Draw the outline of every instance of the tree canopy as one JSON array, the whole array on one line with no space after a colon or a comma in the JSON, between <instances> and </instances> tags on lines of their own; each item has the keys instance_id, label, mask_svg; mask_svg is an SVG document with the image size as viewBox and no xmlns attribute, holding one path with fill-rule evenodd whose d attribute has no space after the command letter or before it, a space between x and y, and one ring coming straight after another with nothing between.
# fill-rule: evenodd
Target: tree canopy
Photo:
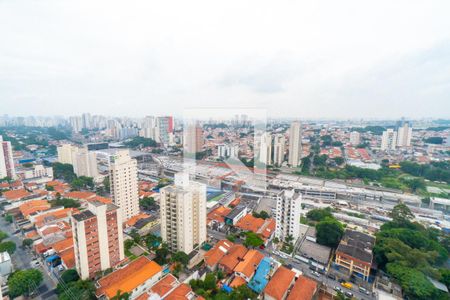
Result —
<instances>
[{"instance_id":1,"label":"tree canopy","mask_svg":"<svg viewBox=\"0 0 450 300\"><path fill-rule=\"evenodd\" d=\"M344 232L344 228L342 224L333 217L328 217L316 224L316 238L318 243L324 245L335 248L337 247L342 237Z\"/></svg>"},{"instance_id":2,"label":"tree canopy","mask_svg":"<svg viewBox=\"0 0 450 300\"><path fill-rule=\"evenodd\" d=\"M244 242L244 245L247 247L254 247L252 248L258 247L264 244L264 242L256 233L250 232L246 232L246 238Z\"/></svg>"},{"instance_id":3,"label":"tree canopy","mask_svg":"<svg viewBox=\"0 0 450 300\"><path fill-rule=\"evenodd\" d=\"M6 241L1 243L0 244L0 252L2 252L6 251L10 254L13 254L15 252L16 248L16 244L12 241Z\"/></svg>"},{"instance_id":4,"label":"tree canopy","mask_svg":"<svg viewBox=\"0 0 450 300\"><path fill-rule=\"evenodd\" d=\"M13 273L8 277L9 294L11 298L17 297L21 295L27 296L39 286L43 279L43 275L39 270L35 269L29 269L25 270L20 270Z\"/></svg>"}]
</instances>

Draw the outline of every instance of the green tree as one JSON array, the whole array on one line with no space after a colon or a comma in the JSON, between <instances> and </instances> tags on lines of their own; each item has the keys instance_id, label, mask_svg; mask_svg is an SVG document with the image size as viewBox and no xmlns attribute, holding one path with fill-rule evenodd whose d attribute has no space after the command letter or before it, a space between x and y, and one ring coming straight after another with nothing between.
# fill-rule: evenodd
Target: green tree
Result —
<instances>
[{"instance_id":1,"label":"green tree","mask_svg":"<svg viewBox=\"0 0 450 300\"><path fill-rule=\"evenodd\" d=\"M16 244L12 241L8 241L0 243L0 252L2 252L6 251L10 254L13 254L15 252L16 248Z\"/></svg>"},{"instance_id":2,"label":"green tree","mask_svg":"<svg viewBox=\"0 0 450 300\"><path fill-rule=\"evenodd\" d=\"M252 248L258 247L264 244L264 242L256 233L250 232L248 232L244 235L246 235L246 240L245 238L244 245L247 247L254 247Z\"/></svg>"},{"instance_id":3,"label":"green tree","mask_svg":"<svg viewBox=\"0 0 450 300\"><path fill-rule=\"evenodd\" d=\"M171 258L173 262L177 262L185 266L189 263L189 257L186 253L182 251L177 251L179 252L174 253Z\"/></svg>"},{"instance_id":4,"label":"green tree","mask_svg":"<svg viewBox=\"0 0 450 300\"><path fill-rule=\"evenodd\" d=\"M225 237L230 241L233 242L237 241L236 240L236 239L235 235L230 234Z\"/></svg>"},{"instance_id":5,"label":"green tree","mask_svg":"<svg viewBox=\"0 0 450 300\"><path fill-rule=\"evenodd\" d=\"M5 221L7 221L9 223L13 223L14 219L12 215L8 214L6 214L5 217Z\"/></svg>"},{"instance_id":6,"label":"green tree","mask_svg":"<svg viewBox=\"0 0 450 300\"><path fill-rule=\"evenodd\" d=\"M390 215L395 223L402 224L409 222L410 220L414 218L414 216L411 212L407 205L400 203L395 206L390 214Z\"/></svg>"},{"instance_id":7,"label":"green tree","mask_svg":"<svg viewBox=\"0 0 450 300\"><path fill-rule=\"evenodd\" d=\"M76 178L76 174L74 173L73 166L70 164L65 164L56 162L52 164L54 177L57 179L61 179L66 181L67 182L71 182Z\"/></svg>"},{"instance_id":8,"label":"green tree","mask_svg":"<svg viewBox=\"0 0 450 300\"><path fill-rule=\"evenodd\" d=\"M325 219L326 218L332 217L332 212L330 207L325 207L327 208L317 209L313 209L309 211L308 212L306 215L307 218L313 221L321 221Z\"/></svg>"},{"instance_id":9,"label":"green tree","mask_svg":"<svg viewBox=\"0 0 450 300\"><path fill-rule=\"evenodd\" d=\"M270 217L270 215L265 211L263 210L259 212L259 213L255 211L253 212L252 213L253 216L257 218L259 218L266 219Z\"/></svg>"},{"instance_id":10,"label":"green tree","mask_svg":"<svg viewBox=\"0 0 450 300\"><path fill-rule=\"evenodd\" d=\"M22 243L22 247L27 248L31 246L33 244L33 240L28 238L26 239L24 239Z\"/></svg>"},{"instance_id":11,"label":"green tree","mask_svg":"<svg viewBox=\"0 0 450 300\"><path fill-rule=\"evenodd\" d=\"M6 232L0 231L0 242L7 238L8 236L8 234L4 233Z\"/></svg>"},{"instance_id":12,"label":"green tree","mask_svg":"<svg viewBox=\"0 0 450 300\"><path fill-rule=\"evenodd\" d=\"M81 205L79 201L71 198L58 198L52 201L51 202L52 207L55 207L62 206L65 208L79 208Z\"/></svg>"},{"instance_id":13,"label":"green tree","mask_svg":"<svg viewBox=\"0 0 450 300\"><path fill-rule=\"evenodd\" d=\"M316 224L316 234L317 242L320 244L335 248L337 247L343 235L344 231L343 225L340 222L333 218L326 218L326 219Z\"/></svg>"},{"instance_id":14,"label":"green tree","mask_svg":"<svg viewBox=\"0 0 450 300\"><path fill-rule=\"evenodd\" d=\"M60 300L71 300L75 299L92 300L96 299L95 294L96 289L94 283L89 280L79 280L77 281L72 281L65 285L58 284L57 288L58 298Z\"/></svg>"},{"instance_id":15,"label":"green tree","mask_svg":"<svg viewBox=\"0 0 450 300\"><path fill-rule=\"evenodd\" d=\"M43 275L39 270L35 269L29 269L25 270L20 270L11 274L9 278L8 277L9 294L11 298L17 297L21 295L27 296L38 287L41 283L43 279Z\"/></svg>"},{"instance_id":16,"label":"green tree","mask_svg":"<svg viewBox=\"0 0 450 300\"><path fill-rule=\"evenodd\" d=\"M142 208L146 210L150 210L155 209L157 205L153 197L144 197L143 199L139 200L139 204Z\"/></svg>"},{"instance_id":17,"label":"green tree","mask_svg":"<svg viewBox=\"0 0 450 300\"><path fill-rule=\"evenodd\" d=\"M215 289L217 280L216 281L216 277L214 273L207 273L205 277L204 283L203 285L204 289L208 290L212 290Z\"/></svg>"},{"instance_id":18,"label":"green tree","mask_svg":"<svg viewBox=\"0 0 450 300\"><path fill-rule=\"evenodd\" d=\"M70 269L65 271L61 274L61 278L64 283L74 282L75 281L79 280L79 276L76 270L74 269Z\"/></svg>"}]
</instances>

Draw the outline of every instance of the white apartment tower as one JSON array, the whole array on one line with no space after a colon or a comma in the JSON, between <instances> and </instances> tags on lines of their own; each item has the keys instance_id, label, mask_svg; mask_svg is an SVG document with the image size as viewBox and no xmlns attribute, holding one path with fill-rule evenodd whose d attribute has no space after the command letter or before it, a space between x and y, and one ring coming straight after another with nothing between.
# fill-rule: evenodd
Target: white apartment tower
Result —
<instances>
[{"instance_id":1,"label":"white apartment tower","mask_svg":"<svg viewBox=\"0 0 450 300\"><path fill-rule=\"evenodd\" d=\"M194 154L202 151L203 145L203 132L201 127L197 124L191 124L186 127L184 131L184 135L183 139L184 143L184 151L185 153Z\"/></svg>"},{"instance_id":2,"label":"white apartment tower","mask_svg":"<svg viewBox=\"0 0 450 300\"><path fill-rule=\"evenodd\" d=\"M131 158L129 150L120 150L115 154L110 156L109 159L110 167L109 171L111 195L114 204L120 207L122 211L122 218L124 222L139 213L139 202L138 185L137 162L136 160Z\"/></svg>"},{"instance_id":3,"label":"white apartment tower","mask_svg":"<svg viewBox=\"0 0 450 300\"><path fill-rule=\"evenodd\" d=\"M300 218L302 209L301 206L302 198L301 194L297 193L293 190L284 190L277 196L276 215L276 225L275 236L281 240L285 240L288 236L292 236L294 243L299 238L300 234Z\"/></svg>"},{"instance_id":4,"label":"white apartment tower","mask_svg":"<svg viewBox=\"0 0 450 300\"><path fill-rule=\"evenodd\" d=\"M74 246L76 268L81 278L84 279L95 277L97 272L102 271L115 266L124 259L124 244L122 226L122 215L119 207L112 204L106 204L99 202L88 202L88 209L73 215L71 218Z\"/></svg>"},{"instance_id":5,"label":"white apartment tower","mask_svg":"<svg viewBox=\"0 0 450 300\"><path fill-rule=\"evenodd\" d=\"M402 126L398 128L397 135L397 146L400 147L407 147L411 146L412 130L412 126L411 128L409 122L404 122Z\"/></svg>"},{"instance_id":6,"label":"white apartment tower","mask_svg":"<svg viewBox=\"0 0 450 300\"><path fill-rule=\"evenodd\" d=\"M6 177L8 177L12 179L16 179L17 177L16 175L14 163L11 143L8 141L3 141L3 138L0 134L0 179Z\"/></svg>"},{"instance_id":7,"label":"white apartment tower","mask_svg":"<svg viewBox=\"0 0 450 300\"><path fill-rule=\"evenodd\" d=\"M167 243L170 251L182 251L188 254L201 244L206 241L206 186L200 183L189 181L189 174L183 172L175 175L175 184L160 189L160 205L161 227L161 234L163 241Z\"/></svg>"},{"instance_id":8,"label":"white apartment tower","mask_svg":"<svg viewBox=\"0 0 450 300\"><path fill-rule=\"evenodd\" d=\"M386 151L390 150L394 150L396 149L397 137L397 132L392 129L387 129L387 130L383 132L382 137L381 146L381 150Z\"/></svg>"},{"instance_id":9,"label":"white apartment tower","mask_svg":"<svg viewBox=\"0 0 450 300\"><path fill-rule=\"evenodd\" d=\"M77 151L77 147L70 144L61 144L63 145L57 147L58 161L59 162L65 164L72 164L73 166L73 153Z\"/></svg>"},{"instance_id":10,"label":"white apartment tower","mask_svg":"<svg viewBox=\"0 0 450 300\"><path fill-rule=\"evenodd\" d=\"M299 166L301 162L302 150L301 124L297 121L295 121L291 123L289 134L289 157L288 162L290 166L294 168Z\"/></svg>"},{"instance_id":11,"label":"white apartment tower","mask_svg":"<svg viewBox=\"0 0 450 300\"><path fill-rule=\"evenodd\" d=\"M281 166L284 161L285 153L285 142L286 142L285 138L283 134L278 134L274 136L273 149L273 164L277 166Z\"/></svg>"},{"instance_id":12,"label":"white apartment tower","mask_svg":"<svg viewBox=\"0 0 450 300\"><path fill-rule=\"evenodd\" d=\"M259 161L265 165L271 165L272 163L272 138L271 134L266 132L267 133L265 133L261 135L259 151Z\"/></svg>"},{"instance_id":13,"label":"white apartment tower","mask_svg":"<svg viewBox=\"0 0 450 300\"><path fill-rule=\"evenodd\" d=\"M77 176L84 176L96 178L100 174L98 173L97 160L96 153L92 151L88 151L87 146L82 148L78 148L73 152L72 157L74 172Z\"/></svg>"},{"instance_id":14,"label":"white apartment tower","mask_svg":"<svg viewBox=\"0 0 450 300\"><path fill-rule=\"evenodd\" d=\"M359 132L355 131L352 131L350 134L350 144L354 146L358 145L360 144L360 140L361 136Z\"/></svg>"}]
</instances>

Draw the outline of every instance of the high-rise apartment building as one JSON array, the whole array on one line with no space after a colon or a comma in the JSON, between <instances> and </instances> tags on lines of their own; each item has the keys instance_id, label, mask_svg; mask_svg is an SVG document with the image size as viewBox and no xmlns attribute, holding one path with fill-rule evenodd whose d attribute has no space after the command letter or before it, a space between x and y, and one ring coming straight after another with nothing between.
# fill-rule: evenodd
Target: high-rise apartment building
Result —
<instances>
[{"instance_id":1,"label":"high-rise apartment building","mask_svg":"<svg viewBox=\"0 0 450 300\"><path fill-rule=\"evenodd\" d=\"M69 122L71 126L73 132L81 132L81 131L83 127L83 122L81 117L79 116L74 116L69 118Z\"/></svg>"},{"instance_id":2,"label":"high-rise apartment building","mask_svg":"<svg viewBox=\"0 0 450 300\"><path fill-rule=\"evenodd\" d=\"M188 125L186 129L184 131L184 135L183 139L184 143L184 151L185 153L194 154L198 152L201 152L203 147L203 131L200 125L196 124L191 124L193 125Z\"/></svg>"},{"instance_id":3,"label":"high-rise apartment building","mask_svg":"<svg viewBox=\"0 0 450 300\"><path fill-rule=\"evenodd\" d=\"M385 151L390 150L394 150L396 149L397 139L397 132L392 129L387 129L387 130L383 132L382 136L381 145L381 150Z\"/></svg>"},{"instance_id":4,"label":"high-rise apartment building","mask_svg":"<svg viewBox=\"0 0 450 300\"><path fill-rule=\"evenodd\" d=\"M273 164L276 166L281 166L284 161L285 155L285 142L286 144L285 136L282 134L278 134L274 136L273 149Z\"/></svg>"},{"instance_id":5,"label":"high-rise apartment building","mask_svg":"<svg viewBox=\"0 0 450 300\"><path fill-rule=\"evenodd\" d=\"M136 160L131 158L129 150L120 150L109 157L110 168L109 171L111 196L114 204L120 207L122 211L122 218L124 222L139 213L139 202L138 185L137 162Z\"/></svg>"},{"instance_id":6,"label":"high-rise apartment building","mask_svg":"<svg viewBox=\"0 0 450 300\"><path fill-rule=\"evenodd\" d=\"M412 127L411 127L409 122L403 122L402 126L399 127L397 133L397 146L400 147L407 147L411 146L412 131Z\"/></svg>"},{"instance_id":7,"label":"high-rise apartment building","mask_svg":"<svg viewBox=\"0 0 450 300\"><path fill-rule=\"evenodd\" d=\"M4 141L2 136L0 134L0 178L8 177L12 179L16 179L16 175L14 163L11 143L8 141Z\"/></svg>"},{"instance_id":8,"label":"high-rise apartment building","mask_svg":"<svg viewBox=\"0 0 450 300\"><path fill-rule=\"evenodd\" d=\"M350 144L354 146L356 146L360 144L360 140L361 136L359 132L355 131L352 131L350 134Z\"/></svg>"},{"instance_id":9,"label":"high-rise apartment building","mask_svg":"<svg viewBox=\"0 0 450 300\"><path fill-rule=\"evenodd\" d=\"M70 144L63 144L57 147L58 161L59 162L65 164L72 164L73 166L73 153L77 151L77 147Z\"/></svg>"},{"instance_id":10,"label":"high-rise apartment building","mask_svg":"<svg viewBox=\"0 0 450 300\"><path fill-rule=\"evenodd\" d=\"M259 150L259 161L265 165L271 165L272 163L272 138L271 134L266 132L267 133L262 134L260 139Z\"/></svg>"},{"instance_id":11,"label":"high-rise apartment building","mask_svg":"<svg viewBox=\"0 0 450 300\"><path fill-rule=\"evenodd\" d=\"M77 176L85 176L95 178L99 176L97 163L96 152L92 151L89 151L87 147L77 148L72 154L72 160L73 164L74 172Z\"/></svg>"},{"instance_id":12,"label":"high-rise apartment building","mask_svg":"<svg viewBox=\"0 0 450 300\"><path fill-rule=\"evenodd\" d=\"M157 124L160 142L167 145L170 141L170 136L173 132L174 127L173 122L173 118L170 116L163 116L157 118Z\"/></svg>"},{"instance_id":13,"label":"high-rise apartment building","mask_svg":"<svg viewBox=\"0 0 450 300\"><path fill-rule=\"evenodd\" d=\"M302 156L302 145L301 126L300 122L296 121L295 121L291 123L291 124L289 132L289 157L288 162L291 167L297 167L300 165Z\"/></svg>"},{"instance_id":14,"label":"high-rise apartment building","mask_svg":"<svg viewBox=\"0 0 450 300\"><path fill-rule=\"evenodd\" d=\"M227 144L220 144L222 145L218 145L218 151L217 156L220 158L228 158L232 157L234 158L238 158L239 154L239 145L237 144L225 145Z\"/></svg>"},{"instance_id":15,"label":"high-rise apartment building","mask_svg":"<svg viewBox=\"0 0 450 300\"><path fill-rule=\"evenodd\" d=\"M122 215L119 207L112 204L106 204L99 202L89 202L87 209L79 213L72 215L71 219L73 236L76 268L79 274L82 279L93 278L97 272L102 271L115 266L124 259L124 245L122 229Z\"/></svg>"},{"instance_id":16,"label":"high-rise apartment building","mask_svg":"<svg viewBox=\"0 0 450 300\"><path fill-rule=\"evenodd\" d=\"M300 218L302 209L301 206L301 202L302 198L301 194L297 193L293 190L284 190L277 196L276 213L276 225L275 236L281 240L285 240L288 236L292 236L294 243L299 238L300 234Z\"/></svg>"},{"instance_id":17,"label":"high-rise apartment building","mask_svg":"<svg viewBox=\"0 0 450 300\"><path fill-rule=\"evenodd\" d=\"M189 174L183 172L175 175L175 184L162 188L160 192L161 235L164 242L166 242L171 251L181 251L189 253L206 241L206 185L189 181Z\"/></svg>"}]
</instances>

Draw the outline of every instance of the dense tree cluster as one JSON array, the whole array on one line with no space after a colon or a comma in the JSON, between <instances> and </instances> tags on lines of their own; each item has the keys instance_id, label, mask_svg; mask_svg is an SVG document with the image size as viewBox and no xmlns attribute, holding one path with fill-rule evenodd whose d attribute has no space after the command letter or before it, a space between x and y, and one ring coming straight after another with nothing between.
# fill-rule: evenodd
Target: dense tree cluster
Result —
<instances>
[{"instance_id":1,"label":"dense tree cluster","mask_svg":"<svg viewBox=\"0 0 450 300\"><path fill-rule=\"evenodd\" d=\"M434 181L442 181L450 183L450 162L446 161L440 162L433 162L429 164L419 164L412 162L408 161L404 161L400 163L402 171L411 175L419 177L423 177L429 180Z\"/></svg>"},{"instance_id":2,"label":"dense tree cluster","mask_svg":"<svg viewBox=\"0 0 450 300\"><path fill-rule=\"evenodd\" d=\"M393 221L384 224L376 236L376 242L373 252L378 266L399 281L405 294L411 299L445 299L439 290L437 290L427 278L427 276L431 277L437 280L446 280L446 272L442 272L438 269L447 261L449 252L442 244L443 239L448 239L448 236L441 236L441 233L434 229L425 227L417 223L411 221L413 216L406 205L400 204L394 208L391 215Z\"/></svg>"},{"instance_id":3,"label":"dense tree cluster","mask_svg":"<svg viewBox=\"0 0 450 300\"><path fill-rule=\"evenodd\" d=\"M126 142L125 141L125 146L131 148L135 149L136 148L155 147L159 146L158 145L154 139L141 137L137 136L139 137L135 137L130 140Z\"/></svg>"}]
</instances>

